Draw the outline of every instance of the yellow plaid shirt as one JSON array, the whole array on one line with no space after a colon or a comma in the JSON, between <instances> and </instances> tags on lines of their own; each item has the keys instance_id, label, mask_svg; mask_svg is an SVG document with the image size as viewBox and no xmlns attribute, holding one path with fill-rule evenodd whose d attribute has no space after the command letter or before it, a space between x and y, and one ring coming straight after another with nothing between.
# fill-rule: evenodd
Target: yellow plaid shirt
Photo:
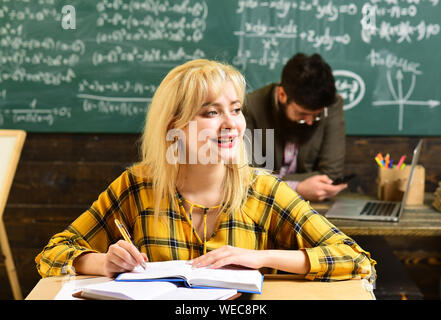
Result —
<instances>
[{"instance_id":1,"label":"yellow plaid shirt","mask_svg":"<svg viewBox=\"0 0 441 320\"><path fill-rule=\"evenodd\" d=\"M316 211L283 181L271 175L255 172L254 181L248 192L248 197L242 208L232 215L220 215L217 226L211 238L206 241L207 251L227 245L250 249L281 249L290 250L305 249L310 261L311 267L306 279L328 281L375 276L374 262L368 253ZM203 254L203 243L193 230L183 207L183 198L176 192L179 211L174 210L171 204L160 214L167 219L159 218L155 223L151 182L133 175L130 171L126 171L103 192L90 208L79 217L64 231L53 236L40 254L35 259L38 271L42 277L71 273L73 260L81 254L87 252L106 252L109 246L119 240L121 236L114 222L115 218L121 219L133 236L135 245L148 256L149 261L158 261L182 259L186 260Z\"/></svg>"}]
</instances>

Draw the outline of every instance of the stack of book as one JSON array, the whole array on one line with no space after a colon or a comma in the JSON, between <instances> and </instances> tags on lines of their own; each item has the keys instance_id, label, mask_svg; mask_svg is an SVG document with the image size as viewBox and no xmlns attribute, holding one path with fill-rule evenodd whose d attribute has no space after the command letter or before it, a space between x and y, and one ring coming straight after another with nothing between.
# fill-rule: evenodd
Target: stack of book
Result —
<instances>
[{"instance_id":1,"label":"stack of book","mask_svg":"<svg viewBox=\"0 0 441 320\"><path fill-rule=\"evenodd\" d=\"M434 199L433 205L435 208L436 209L441 212L441 182L439 182L438 188L436 190L434 194L435 198Z\"/></svg>"}]
</instances>

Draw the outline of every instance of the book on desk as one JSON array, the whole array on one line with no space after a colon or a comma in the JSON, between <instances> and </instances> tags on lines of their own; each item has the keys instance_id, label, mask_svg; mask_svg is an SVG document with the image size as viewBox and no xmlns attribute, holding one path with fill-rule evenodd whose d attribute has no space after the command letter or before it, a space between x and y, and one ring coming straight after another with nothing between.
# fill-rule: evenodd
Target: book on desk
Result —
<instances>
[{"instance_id":1,"label":"book on desk","mask_svg":"<svg viewBox=\"0 0 441 320\"><path fill-rule=\"evenodd\" d=\"M240 267L227 267L216 269L206 268L208 267L196 268L192 267L190 262L186 260L173 260L169 261L147 263L146 271L139 267L131 272L120 274L114 281L159 281L157 280L176 282L182 281L189 287L199 287L197 288L209 287L235 289L242 292L261 293L262 290L263 276L258 270L239 268Z\"/></svg>"},{"instance_id":2,"label":"book on desk","mask_svg":"<svg viewBox=\"0 0 441 320\"><path fill-rule=\"evenodd\" d=\"M225 300L234 299L239 295L236 289L224 289L212 288L200 289L184 287L180 286L174 282L160 281L138 282L129 282L107 281L86 286L79 288L72 293L72 297L77 298L100 300Z\"/></svg>"},{"instance_id":3,"label":"book on desk","mask_svg":"<svg viewBox=\"0 0 441 320\"><path fill-rule=\"evenodd\" d=\"M287 274L265 274L264 283L262 290L262 294L242 294L240 299L249 300L322 300L370 300L375 299L372 286L367 284L367 280L355 279L342 281L328 282L306 280L303 276ZM83 288L92 284L113 281L109 278L83 275L74 276L49 277L41 279L27 296L25 300L45 300L49 299L62 300L73 300L72 293L77 292L79 288ZM138 284L135 282L126 282L126 284Z\"/></svg>"},{"instance_id":4,"label":"book on desk","mask_svg":"<svg viewBox=\"0 0 441 320\"><path fill-rule=\"evenodd\" d=\"M114 281L95 284L81 288L74 293L74 297L97 299L121 299L125 300L138 299L193 299L204 300L228 299L236 296L237 292L262 293L263 275L257 270L234 267L227 267L216 269L211 269L206 267L198 268L192 267L189 261L183 260L169 261L148 263L146 269L139 267L132 271L118 275Z\"/></svg>"}]
</instances>

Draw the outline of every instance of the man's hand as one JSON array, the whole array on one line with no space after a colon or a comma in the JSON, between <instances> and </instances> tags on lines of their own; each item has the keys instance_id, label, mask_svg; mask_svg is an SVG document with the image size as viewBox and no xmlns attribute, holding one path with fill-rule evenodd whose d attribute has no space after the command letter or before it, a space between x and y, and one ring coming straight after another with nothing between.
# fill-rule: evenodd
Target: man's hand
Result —
<instances>
[{"instance_id":1,"label":"man's hand","mask_svg":"<svg viewBox=\"0 0 441 320\"><path fill-rule=\"evenodd\" d=\"M336 195L344 189L347 188L347 184L333 185L332 184L333 181L326 175L316 175L300 182L297 187L297 191L305 200L314 201L322 201L326 199L334 197Z\"/></svg>"}]
</instances>

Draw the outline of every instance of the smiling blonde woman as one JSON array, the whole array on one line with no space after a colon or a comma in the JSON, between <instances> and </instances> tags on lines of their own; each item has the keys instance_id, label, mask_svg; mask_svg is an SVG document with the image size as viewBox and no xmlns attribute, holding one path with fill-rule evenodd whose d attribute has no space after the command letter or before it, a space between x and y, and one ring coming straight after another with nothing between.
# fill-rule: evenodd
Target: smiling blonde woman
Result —
<instances>
[{"instance_id":1,"label":"smiling blonde woman","mask_svg":"<svg viewBox=\"0 0 441 320\"><path fill-rule=\"evenodd\" d=\"M125 171L101 194L91 207L62 232L53 236L48 244L36 258L37 268L42 277L57 275L67 272L111 276L121 272L130 271L144 261L193 260L193 266L210 266L214 268L232 264L258 269L267 268L300 274L311 280L338 280L354 278L375 278L375 262L366 251L317 212L283 181L268 173L248 166L243 140L246 124L241 110L245 89L244 77L236 70L227 64L202 59L188 62L171 70L158 87L149 109L142 138L141 161ZM133 236L134 245L121 239L114 222L115 217L123 222Z\"/></svg>"}]
</instances>

